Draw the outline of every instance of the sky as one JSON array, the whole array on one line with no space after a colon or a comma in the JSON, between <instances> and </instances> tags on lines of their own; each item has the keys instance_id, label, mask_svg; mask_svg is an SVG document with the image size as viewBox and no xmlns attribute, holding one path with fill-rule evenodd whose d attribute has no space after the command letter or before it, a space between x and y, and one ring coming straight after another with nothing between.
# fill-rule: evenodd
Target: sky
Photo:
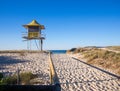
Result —
<instances>
[{"instance_id":1,"label":"sky","mask_svg":"<svg viewBox=\"0 0 120 91\"><path fill-rule=\"evenodd\" d=\"M62 49L70 49L74 47L95 46L107 46L120 45L120 0L0 0L0 50L12 50L27 49L27 45L26 47L27 42L22 38L22 33L26 32L26 30L22 25L30 23L31 21L35 19L36 20L41 24L45 26L45 30L41 31L46 35L46 38L43 43L44 43L43 46L44 50L48 50L57 49L57 50ZM32 41L32 48L36 50L36 47L34 41Z\"/></svg>"}]
</instances>

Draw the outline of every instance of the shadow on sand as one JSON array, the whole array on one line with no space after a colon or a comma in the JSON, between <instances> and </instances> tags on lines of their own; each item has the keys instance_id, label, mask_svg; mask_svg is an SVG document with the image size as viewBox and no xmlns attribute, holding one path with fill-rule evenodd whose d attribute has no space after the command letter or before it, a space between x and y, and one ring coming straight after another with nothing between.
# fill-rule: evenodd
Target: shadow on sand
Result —
<instances>
[{"instance_id":1,"label":"shadow on sand","mask_svg":"<svg viewBox=\"0 0 120 91\"><path fill-rule=\"evenodd\" d=\"M9 65L14 64L26 62L29 60L25 60L15 59L13 57L5 56L0 56L0 65ZM1 70L3 68L0 66Z\"/></svg>"},{"instance_id":2,"label":"shadow on sand","mask_svg":"<svg viewBox=\"0 0 120 91\"><path fill-rule=\"evenodd\" d=\"M24 60L20 59L22 60L18 59L13 58L15 57L4 56L0 56L0 71L4 74L9 74L7 73L11 74L11 72L7 72L6 70L6 72L2 72L2 70L9 69L4 66L6 66L14 64L22 63L30 61L28 60Z\"/></svg>"},{"instance_id":3,"label":"shadow on sand","mask_svg":"<svg viewBox=\"0 0 120 91\"><path fill-rule=\"evenodd\" d=\"M88 83L86 84L91 83L96 82L94 83L99 82L103 82L107 81L118 80L117 78L112 78L110 79L97 80L93 80L89 81L90 80L84 81L71 82L59 83L62 84L73 84L82 83L86 83L84 84Z\"/></svg>"}]
</instances>

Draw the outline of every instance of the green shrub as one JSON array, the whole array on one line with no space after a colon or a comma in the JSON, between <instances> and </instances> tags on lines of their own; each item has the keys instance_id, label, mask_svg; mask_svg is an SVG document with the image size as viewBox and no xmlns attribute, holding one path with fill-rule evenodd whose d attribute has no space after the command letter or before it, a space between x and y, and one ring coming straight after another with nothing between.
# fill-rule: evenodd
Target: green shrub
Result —
<instances>
[{"instance_id":1,"label":"green shrub","mask_svg":"<svg viewBox=\"0 0 120 91\"><path fill-rule=\"evenodd\" d=\"M0 75L0 81L3 77L3 74L1 72Z\"/></svg>"},{"instance_id":2,"label":"green shrub","mask_svg":"<svg viewBox=\"0 0 120 91\"><path fill-rule=\"evenodd\" d=\"M26 72L28 73L21 73L20 76L20 83L23 84L30 84L30 80L36 78L34 77L38 77L30 72ZM17 84L17 76L15 75L7 77L4 77L4 79L2 74L0 74L1 76L0 84L6 84L4 85L11 84Z\"/></svg>"},{"instance_id":3,"label":"green shrub","mask_svg":"<svg viewBox=\"0 0 120 91\"><path fill-rule=\"evenodd\" d=\"M4 74L0 73L0 86L2 83L3 75Z\"/></svg>"},{"instance_id":4,"label":"green shrub","mask_svg":"<svg viewBox=\"0 0 120 91\"><path fill-rule=\"evenodd\" d=\"M74 52L77 48L73 48L69 50L72 51L70 52Z\"/></svg>"},{"instance_id":5,"label":"green shrub","mask_svg":"<svg viewBox=\"0 0 120 91\"><path fill-rule=\"evenodd\" d=\"M30 72L26 72L28 73L21 73L20 75L20 79L22 84L30 84L30 80L36 78L34 77L38 77Z\"/></svg>"},{"instance_id":6,"label":"green shrub","mask_svg":"<svg viewBox=\"0 0 120 91\"><path fill-rule=\"evenodd\" d=\"M2 84L17 84L17 77L15 76L11 76L7 77L3 79L2 80Z\"/></svg>"}]
</instances>

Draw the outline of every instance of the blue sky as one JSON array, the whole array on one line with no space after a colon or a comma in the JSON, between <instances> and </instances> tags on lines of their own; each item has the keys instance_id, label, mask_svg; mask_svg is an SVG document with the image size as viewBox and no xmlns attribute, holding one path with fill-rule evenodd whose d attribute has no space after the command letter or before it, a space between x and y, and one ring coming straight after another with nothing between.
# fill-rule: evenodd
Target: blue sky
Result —
<instances>
[{"instance_id":1,"label":"blue sky","mask_svg":"<svg viewBox=\"0 0 120 91\"><path fill-rule=\"evenodd\" d=\"M44 42L44 49L69 49L74 47L87 46L103 46L116 45L120 45L120 1L118 0L0 0L0 50L19 49L26 49L26 42L23 42L22 36L22 32L26 32L26 29L23 28L22 25L27 24L33 20L34 19L36 19L39 23L45 25L46 29L42 31L46 34L46 39ZM33 40L32 42L32 48L34 49L36 48Z\"/></svg>"}]
</instances>

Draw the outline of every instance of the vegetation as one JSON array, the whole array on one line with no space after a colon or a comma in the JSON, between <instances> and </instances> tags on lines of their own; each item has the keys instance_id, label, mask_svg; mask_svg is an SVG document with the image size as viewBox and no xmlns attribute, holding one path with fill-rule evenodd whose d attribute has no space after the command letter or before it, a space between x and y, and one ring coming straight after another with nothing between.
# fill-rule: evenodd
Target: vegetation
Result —
<instances>
[{"instance_id":1,"label":"vegetation","mask_svg":"<svg viewBox=\"0 0 120 91\"><path fill-rule=\"evenodd\" d=\"M0 84L3 82L1 81L3 77L3 75L4 74L0 73Z\"/></svg>"},{"instance_id":2,"label":"vegetation","mask_svg":"<svg viewBox=\"0 0 120 91\"><path fill-rule=\"evenodd\" d=\"M29 82L31 81L31 80L37 77L37 76L31 73L31 72L27 72L25 73L21 73L20 76L20 84L26 84L24 85L33 84ZM18 76L14 75L8 77L4 77L2 73L0 73L0 84L5 84L3 85L12 84L17 84L17 77Z\"/></svg>"},{"instance_id":3,"label":"vegetation","mask_svg":"<svg viewBox=\"0 0 120 91\"><path fill-rule=\"evenodd\" d=\"M68 49L67 53L73 52L78 48L73 48L69 50Z\"/></svg>"},{"instance_id":4,"label":"vegetation","mask_svg":"<svg viewBox=\"0 0 120 91\"><path fill-rule=\"evenodd\" d=\"M31 84L30 81L31 80L37 77L37 75L35 75L30 72L26 73L21 73L20 75L20 79L22 84Z\"/></svg>"},{"instance_id":5,"label":"vegetation","mask_svg":"<svg viewBox=\"0 0 120 91\"><path fill-rule=\"evenodd\" d=\"M107 48L112 50L119 51L120 51L120 46L108 46Z\"/></svg>"},{"instance_id":6,"label":"vegetation","mask_svg":"<svg viewBox=\"0 0 120 91\"><path fill-rule=\"evenodd\" d=\"M0 50L0 53L27 53L25 52L34 53L40 53L43 52L41 53L46 53L46 51L34 50Z\"/></svg>"},{"instance_id":7,"label":"vegetation","mask_svg":"<svg viewBox=\"0 0 120 91\"><path fill-rule=\"evenodd\" d=\"M85 56L83 57L87 59L87 63L94 65L103 67L104 68L113 70L114 72L120 75L120 53L118 53L110 51L100 49L96 48L78 48L72 53L80 53Z\"/></svg>"}]
</instances>

